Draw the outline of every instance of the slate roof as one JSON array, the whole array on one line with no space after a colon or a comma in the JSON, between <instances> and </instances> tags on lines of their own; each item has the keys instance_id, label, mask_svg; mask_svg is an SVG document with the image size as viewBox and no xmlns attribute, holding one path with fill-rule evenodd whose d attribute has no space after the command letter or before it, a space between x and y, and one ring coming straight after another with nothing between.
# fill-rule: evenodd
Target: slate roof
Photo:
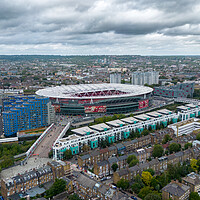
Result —
<instances>
[{"instance_id":1,"label":"slate roof","mask_svg":"<svg viewBox=\"0 0 200 200\"><path fill-rule=\"evenodd\" d=\"M181 185L183 186L179 186L179 185L175 183L171 183L167 185L161 190L164 191L178 197L181 197L186 191L190 189L190 187L183 184Z\"/></svg>"},{"instance_id":2,"label":"slate roof","mask_svg":"<svg viewBox=\"0 0 200 200\"><path fill-rule=\"evenodd\" d=\"M112 157L108 159L108 161L110 164L117 163L118 162L118 158L116 157Z\"/></svg>"},{"instance_id":3,"label":"slate roof","mask_svg":"<svg viewBox=\"0 0 200 200\"><path fill-rule=\"evenodd\" d=\"M80 175L76 180L80 185L91 188L92 190L95 185L96 183L97 182L84 175L80 174Z\"/></svg>"},{"instance_id":4,"label":"slate roof","mask_svg":"<svg viewBox=\"0 0 200 200\"><path fill-rule=\"evenodd\" d=\"M154 160L149 161L149 165L152 166L157 164L158 163L160 162L156 159L152 159Z\"/></svg>"},{"instance_id":5,"label":"slate roof","mask_svg":"<svg viewBox=\"0 0 200 200\"><path fill-rule=\"evenodd\" d=\"M130 172L135 172L140 170L141 169L137 166L139 165L136 165L130 168L129 169Z\"/></svg>"},{"instance_id":6,"label":"slate roof","mask_svg":"<svg viewBox=\"0 0 200 200\"><path fill-rule=\"evenodd\" d=\"M119 176L121 176L129 174L129 171L127 169L123 169L118 172Z\"/></svg>"},{"instance_id":7,"label":"slate roof","mask_svg":"<svg viewBox=\"0 0 200 200\"><path fill-rule=\"evenodd\" d=\"M185 177L181 179L183 179L183 180L195 186L198 185L200 185L200 175L193 172L189 174Z\"/></svg>"},{"instance_id":8,"label":"slate roof","mask_svg":"<svg viewBox=\"0 0 200 200\"><path fill-rule=\"evenodd\" d=\"M100 149L100 153L102 153L100 154L108 152L108 148L103 148L105 149Z\"/></svg>"},{"instance_id":9,"label":"slate roof","mask_svg":"<svg viewBox=\"0 0 200 200\"><path fill-rule=\"evenodd\" d=\"M98 155L100 155L100 154L99 150L95 150L95 151L90 152L90 155L94 157Z\"/></svg>"},{"instance_id":10,"label":"slate roof","mask_svg":"<svg viewBox=\"0 0 200 200\"><path fill-rule=\"evenodd\" d=\"M121 143L117 143L119 144L116 144L117 149L119 150L120 149L124 149L126 147Z\"/></svg>"},{"instance_id":11,"label":"slate roof","mask_svg":"<svg viewBox=\"0 0 200 200\"><path fill-rule=\"evenodd\" d=\"M14 177L13 176L13 180L17 183L15 184L18 184L22 183L22 180L20 176L18 175Z\"/></svg>"},{"instance_id":12,"label":"slate roof","mask_svg":"<svg viewBox=\"0 0 200 200\"><path fill-rule=\"evenodd\" d=\"M181 151L178 152L174 154L176 157L181 157L185 154Z\"/></svg>"},{"instance_id":13,"label":"slate roof","mask_svg":"<svg viewBox=\"0 0 200 200\"><path fill-rule=\"evenodd\" d=\"M81 156L81 159L84 160L85 160L90 158L90 155L88 154Z\"/></svg>"},{"instance_id":14,"label":"slate roof","mask_svg":"<svg viewBox=\"0 0 200 200\"><path fill-rule=\"evenodd\" d=\"M111 146L107 148L109 149L107 150L112 151L118 149L114 146Z\"/></svg>"},{"instance_id":15,"label":"slate roof","mask_svg":"<svg viewBox=\"0 0 200 200\"><path fill-rule=\"evenodd\" d=\"M125 155L118 157L119 162L120 161L125 160L127 160L128 156L126 155Z\"/></svg>"},{"instance_id":16,"label":"slate roof","mask_svg":"<svg viewBox=\"0 0 200 200\"><path fill-rule=\"evenodd\" d=\"M53 161L49 163L51 164L51 165L55 167L57 167L62 166L57 162Z\"/></svg>"},{"instance_id":17,"label":"slate roof","mask_svg":"<svg viewBox=\"0 0 200 200\"><path fill-rule=\"evenodd\" d=\"M146 163L139 164L139 168L142 170L150 168L149 167L149 163L145 162Z\"/></svg>"},{"instance_id":18,"label":"slate roof","mask_svg":"<svg viewBox=\"0 0 200 200\"><path fill-rule=\"evenodd\" d=\"M103 166L108 165L108 161L106 160L104 160L97 163L98 166Z\"/></svg>"},{"instance_id":19,"label":"slate roof","mask_svg":"<svg viewBox=\"0 0 200 200\"><path fill-rule=\"evenodd\" d=\"M45 166L41 168L37 169L37 171L36 172L39 177L52 172L52 168L48 165L46 166Z\"/></svg>"}]
</instances>

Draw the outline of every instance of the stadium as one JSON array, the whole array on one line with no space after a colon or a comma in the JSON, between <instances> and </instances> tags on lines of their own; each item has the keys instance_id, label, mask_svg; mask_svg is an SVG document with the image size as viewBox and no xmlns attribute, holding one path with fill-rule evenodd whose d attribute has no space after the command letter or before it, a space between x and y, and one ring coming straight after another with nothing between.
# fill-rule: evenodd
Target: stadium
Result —
<instances>
[{"instance_id":1,"label":"stadium","mask_svg":"<svg viewBox=\"0 0 200 200\"><path fill-rule=\"evenodd\" d=\"M68 85L52 87L47 88L38 90L35 94L46 97L49 97L56 111L62 114L71 115L82 115L105 114L128 113L145 109L151 106L152 100L152 95L153 89L149 87L136 85L120 84L109 84L88 84L72 85Z\"/></svg>"}]
</instances>

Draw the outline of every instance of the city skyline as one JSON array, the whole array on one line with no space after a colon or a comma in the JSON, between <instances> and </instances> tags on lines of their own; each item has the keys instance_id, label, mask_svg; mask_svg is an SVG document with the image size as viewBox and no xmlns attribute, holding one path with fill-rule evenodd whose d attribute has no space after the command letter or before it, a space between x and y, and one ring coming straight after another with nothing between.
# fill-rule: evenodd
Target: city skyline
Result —
<instances>
[{"instance_id":1,"label":"city skyline","mask_svg":"<svg viewBox=\"0 0 200 200\"><path fill-rule=\"evenodd\" d=\"M200 45L199 41L200 27L200 16L199 18L200 3L196 0L187 1L183 0L178 1L174 0L170 0L164 3L157 0L123 1L119 0L103 1L89 1L85 2L81 1L52 1L48 0L38 1L29 1L20 0L12 1L2 0L0 7L1 11L0 16L0 55L20 55L24 54L35 55L45 54L66 55L141 55L200 55Z\"/></svg>"}]
</instances>

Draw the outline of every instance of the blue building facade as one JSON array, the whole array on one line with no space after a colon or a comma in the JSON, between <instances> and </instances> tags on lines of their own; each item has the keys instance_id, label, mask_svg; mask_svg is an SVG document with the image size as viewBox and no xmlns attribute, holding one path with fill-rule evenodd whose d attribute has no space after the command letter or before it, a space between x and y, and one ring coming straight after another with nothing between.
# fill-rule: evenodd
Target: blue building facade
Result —
<instances>
[{"instance_id":1,"label":"blue building facade","mask_svg":"<svg viewBox=\"0 0 200 200\"><path fill-rule=\"evenodd\" d=\"M48 125L48 112L47 105L49 102L49 98L46 98L34 96L11 96L3 102L3 110L2 114L3 116L4 134L6 137L15 136L18 131L23 131L31 129L34 129L46 126Z\"/></svg>"}]
</instances>

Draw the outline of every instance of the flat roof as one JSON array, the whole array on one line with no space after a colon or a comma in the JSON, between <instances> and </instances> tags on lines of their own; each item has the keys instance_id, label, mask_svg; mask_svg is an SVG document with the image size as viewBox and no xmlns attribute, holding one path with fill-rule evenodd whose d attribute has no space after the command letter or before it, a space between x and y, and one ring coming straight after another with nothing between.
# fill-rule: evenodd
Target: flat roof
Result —
<instances>
[{"instance_id":1,"label":"flat roof","mask_svg":"<svg viewBox=\"0 0 200 200\"><path fill-rule=\"evenodd\" d=\"M198 106L191 103L192 104L187 104L184 106L188 107L193 108L199 107Z\"/></svg>"},{"instance_id":2,"label":"flat roof","mask_svg":"<svg viewBox=\"0 0 200 200\"><path fill-rule=\"evenodd\" d=\"M136 121L137 123L139 120L133 117L126 117L128 118L124 118L120 120L126 123L132 124Z\"/></svg>"},{"instance_id":3,"label":"flat roof","mask_svg":"<svg viewBox=\"0 0 200 200\"><path fill-rule=\"evenodd\" d=\"M103 123L101 123L99 124L90 126L90 128L94 129L98 131L105 131L110 129L110 128L107 124Z\"/></svg>"},{"instance_id":4,"label":"flat roof","mask_svg":"<svg viewBox=\"0 0 200 200\"><path fill-rule=\"evenodd\" d=\"M188 110L189 108L190 107L182 106L178 106L177 109L184 110Z\"/></svg>"},{"instance_id":5,"label":"flat roof","mask_svg":"<svg viewBox=\"0 0 200 200\"><path fill-rule=\"evenodd\" d=\"M143 121L148 120L154 117L151 117L145 114L141 114L133 117L135 117L135 118Z\"/></svg>"},{"instance_id":6,"label":"flat roof","mask_svg":"<svg viewBox=\"0 0 200 200\"><path fill-rule=\"evenodd\" d=\"M60 139L59 142L65 142L69 140L80 138L81 137L75 134L72 135L69 135L68 137Z\"/></svg>"},{"instance_id":7,"label":"flat roof","mask_svg":"<svg viewBox=\"0 0 200 200\"><path fill-rule=\"evenodd\" d=\"M159 113L155 111L151 112L145 114L148 115L152 117L156 117L154 118L159 117L160 117L164 114Z\"/></svg>"},{"instance_id":8,"label":"flat roof","mask_svg":"<svg viewBox=\"0 0 200 200\"><path fill-rule=\"evenodd\" d=\"M119 127L124 125L126 124L122 121L118 119L116 120L115 120L107 122L105 123L107 124L115 127Z\"/></svg>"},{"instance_id":9,"label":"flat roof","mask_svg":"<svg viewBox=\"0 0 200 200\"><path fill-rule=\"evenodd\" d=\"M173 112L167 109L162 109L155 111L162 114L169 114L173 113Z\"/></svg>"},{"instance_id":10,"label":"flat roof","mask_svg":"<svg viewBox=\"0 0 200 200\"><path fill-rule=\"evenodd\" d=\"M91 129L87 126L83 127L71 130L73 132L79 135L83 136L88 134L88 135L95 132L95 131Z\"/></svg>"}]
</instances>

